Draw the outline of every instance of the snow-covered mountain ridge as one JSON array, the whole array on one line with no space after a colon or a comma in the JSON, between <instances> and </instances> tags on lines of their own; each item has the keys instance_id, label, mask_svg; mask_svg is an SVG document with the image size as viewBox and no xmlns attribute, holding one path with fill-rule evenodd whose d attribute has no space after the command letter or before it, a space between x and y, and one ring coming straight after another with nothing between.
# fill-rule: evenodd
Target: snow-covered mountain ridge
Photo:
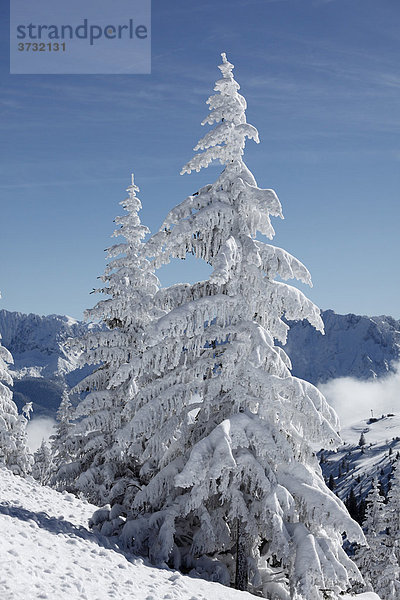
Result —
<instances>
[{"instance_id":1,"label":"snow-covered mountain ridge","mask_svg":"<svg viewBox=\"0 0 400 600\"><path fill-rule=\"evenodd\" d=\"M76 368L76 364L71 357L66 354L62 345L68 338L82 335L87 329L87 325L67 316L52 315L46 316L41 316L34 314L27 315L19 312L11 312L4 310L0 310L0 327L3 343L11 352L14 358L14 378L21 378L26 375L49 378L58 377Z\"/></svg>"},{"instance_id":2,"label":"snow-covered mountain ridge","mask_svg":"<svg viewBox=\"0 0 400 600\"><path fill-rule=\"evenodd\" d=\"M68 338L80 336L87 331L89 326L70 317L55 315L43 316L0 310L0 332L3 344L13 354L14 364L10 369L14 382L14 399L20 408L28 401L34 401L34 416L54 416L60 402L62 391L66 386L73 385L82 377L82 371L78 369L77 357L65 351L64 344Z\"/></svg>"},{"instance_id":3,"label":"snow-covered mountain ridge","mask_svg":"<svg viewBox=\"0 0 400 600\"><path fill-rule=\"evenodd\" d=\"M394 363L400 358L400 322L389 316L370 317L351 314L343 315L337 314L331 310L321 311L325 327L325 336L321 334L304 321L290 323L290 329L285 350L291 358L294 375L316 384L340 377L351 376L358 379L365 379L386 374L394 368Z\"/></svg>"}]
</instances>

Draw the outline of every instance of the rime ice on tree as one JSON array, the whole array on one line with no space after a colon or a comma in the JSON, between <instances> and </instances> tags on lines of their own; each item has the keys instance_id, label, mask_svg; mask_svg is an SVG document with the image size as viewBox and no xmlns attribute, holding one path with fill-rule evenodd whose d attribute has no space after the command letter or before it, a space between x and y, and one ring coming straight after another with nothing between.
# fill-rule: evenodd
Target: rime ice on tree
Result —
<instances>
[{"instance_id":1,"label":"rime ice on tree","mask_svg":"<svg viewBox=\"0 0 400 600\"><path fill-rule=\"evenodd\" d=\"M52 456L50 448L48 444L43 440L42 441L41 445L34 454L34 461L31 473L32 477L36 479L41 485L45 485L49 484L51 478L52 468Z\"/></svg>"},{"instance_id":2,"label":"rime ice on tree","mask_svg":"<svg viewBox=\"0 0 400 600\"><path fill-rule=\"evenodd\" d=\"M83 340L78 340L78 346L84 350L81 360L82 364L100 365L94 372L77 385L74 391L88 394L80 402L73 416L73 428L68 436L69 444L74 459L62 466L59 471L60 477L91 500L99 504L110 502L123 493L127 479L131 480L132 472L123 459L121 449L115 442L115 434L121 425L121 415L124 405L137 391L135 379L121 376L126 370L126 365L141 352L144 329L154 316L152 297L158 288L158 280L149 262L143 254L143 240L150 230L141 224L138 214L142 204L136 194L139 190L132 175L131 185L127 189L129 197L120 203L127 214L114 220L120 227L114 232L114 236L123 236L126 242L114 245L106 252L109 260L102 279L105 286L96 291L111 296L100 301L93 309L86 311L86 317L101 321L108 329L90 332Z\"/></svg>"},{"instance_id":3,"label":"rime ice on tree","mask_svg":"<svg viewBox=\"0 0 400 600\"><path fill-rule=\"evenodd\" d=\"M32 458L28 451L26 443L26 432L27 418L22 415L18 415L18 410L13 400L13 394L10 388L13 384L11 376L8 369L8 365L13 363L13 359L11 354L1 343L1 334L0 337L0 463L4 464L17 475L24 475L30 471L32 462ZM24 407L28 418L33 405L30 403Z\"/></svg>"},{"instance_id":4,"label":"rime ice on tree","mask_svg":"<svg viewBox=\"0 0 400 600\"><path fill-rule=\"evenodd\" d=\"M64 390L62 396L61 402L57 412L57 424L55 433L50 437L52 461L50 477L49 478L50 484L61 490L68 489L70 484L74 481L76 475L74 459L75 451L75 446L73 436L73 430L75 426L71 421L72 417L73 408L69 398L68 392Z\"/></svg>"},{"instance_id":5,"label":"rime ice on tree","mask_svg":"<svg viewBox=\"0 0 400 600\"><path fill-rule=\"evenodd\" d=\"M364 586L354 585L355 591L375 591L382 600L397 600L400 592L399 566L395 551L396 543L389 525L390 519L390 506L385 504L384 498L380 493L375 479L372 484L372 488L366 499L366 511L363 526L368 546L356 548L355 560L364 578Z\"/></svg>"},{"instance_id":6,"label":"rime ice on tree","mask_svg":"<svg viewBox=\"0 0 400 600\"><path fill-rule=\"evenodd\" d=\"M386 518L385 523L388 530L389 541L388 545L393 546L398 564L400 568L400 473L399 462L397 462L391 480L391 486L388 495L388 502L386 506ZM398 579L400 579L400 574L398 574Z\"/></svg>"},{"instance_id":7,"label":"rime ice on tree","mask_svg":"<svg viewBox=\"0 0 400 600\"><path fill-rule=\"evenodd\" d=\"M322 600L327 589L335 599L360 574L343 551L341 533L345 530L349 539L363 542L362 532L338 498L326 487L311 444L327 447L339 444L337 416L314 386L291 376L289 357L273 340L285 342L288 326L284 320L306 319L321 331L323 326L317 307L297 289L274 279L296 278L311 285L309 272L298 260L285 251L256 239L258 232L272 239L274 232L269 216L282 216L280 203L274 191L260 188L242 158L247 137L259 142L257 130L246 122L246 103L232 74L233 67L222 54L221 76L208 103L211 112L202 124L218 123L194 148L201 151L183 169L183 173L201 169L217 158L225 167L215 183L202 188L171 211L160 230L146 245L157 266L191 253L214 267L210 279L193 285L180 284L158 292L169 312L146 331L146 351L132 368L135 377L148 377L129 407L129 423L120 435L122 439L136 438L142 486L131 504L131 518L124 527L123 538L138 552L146 553L154 562L166 563L245 589L249 584L268 598Z\"/></svg>"}]
</instances>

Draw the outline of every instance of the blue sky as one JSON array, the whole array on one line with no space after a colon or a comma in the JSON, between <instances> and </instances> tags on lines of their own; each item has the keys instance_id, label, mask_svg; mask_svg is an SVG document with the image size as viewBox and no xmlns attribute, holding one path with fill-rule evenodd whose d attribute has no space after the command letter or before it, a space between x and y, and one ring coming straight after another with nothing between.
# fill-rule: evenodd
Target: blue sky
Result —
<instances>
[{"instance_id":1,"label":"blue sky","mask_svg":"<svg viewBox=\"0 0 400 600\"><path fill-rule=\"evenodd\" d=\"M311 271L315 287L306 294L322 308L344 313L389 314L400 319L399 247L400 121L400 5L397 0L203 0L152 0L152 75L9 75L8 50L8 10L2 2L0 121L1 166L0 187L0 270L1 308L43 314L58 313L81 317L83 310L93 305L95 298L89 295L104 267L104 249L112 243L113 218L121 212L118 203L123 198L133 170L143 204L142 221L156 232L168 210L204 184L215 180L221 168L217 165L197 174L179 176L180 167L192 157L192 148L205 131L200 124L208 110L205 103L219 74L220 51L226 51L248 103L247 118L260 132L261 144L248 143L245 159L261 187L274 187L283 205L285 221L276 220L276 243L302 260ZM160 272L163 283L204 278L209 270L200 264L177 262Z\"/></svg>"}]
</instances>

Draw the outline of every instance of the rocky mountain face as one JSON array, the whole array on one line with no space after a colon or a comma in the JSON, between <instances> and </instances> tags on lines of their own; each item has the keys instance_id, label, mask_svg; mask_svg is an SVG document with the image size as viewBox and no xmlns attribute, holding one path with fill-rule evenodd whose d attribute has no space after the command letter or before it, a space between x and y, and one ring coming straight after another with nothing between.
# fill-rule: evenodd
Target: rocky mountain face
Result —
<instances>
[{"instance_id":1,"label":"rocky mountain face","mask_svg":"<svg viewBox=\"0 0 400 600\"><path fill-rule=\"evenodd\" d=\"M318 332L305 321L290 323L291 328L288 335L288 341L284 347L291 359L294 375L315 384L324 383L331 379L340 377L351 376L358 379L367 379L386 374L394 368L394 363L400 359L400 322L388 316L372 317L353 315L355 314L340 315L331 310L321 312L325 327L325 336Z\"/></svg>"},{"instance_id":2,"label":"rocky mountain face","mask_svg":"<svg viewBox=\"0 0 400 600\"><path fill-rule=\"evenodd\" d=\"M14 399L20 409L28 401L33 401L34 409L34 416L49 416L54 417L59 405L63 389L67 386L73 385L83 376L83 371L78 368L78 356L65 351L64 344L68 338L83 335L89 326L69 317L55 315L45 316L0 310L0 332L2 336L2 344L10 350L14 359L14 364L10 369L14 382Z\"/></svg>"}]
</instances>

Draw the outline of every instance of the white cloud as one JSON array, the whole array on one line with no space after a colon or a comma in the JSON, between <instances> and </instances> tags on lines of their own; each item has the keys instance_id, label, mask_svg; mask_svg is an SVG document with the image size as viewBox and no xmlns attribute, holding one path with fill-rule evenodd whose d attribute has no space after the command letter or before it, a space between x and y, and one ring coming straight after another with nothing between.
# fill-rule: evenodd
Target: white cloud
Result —
<instances>
[{"instance_id":1,"label":"white cloud","mask_svg":"<svg viewBox=\"0 0 400 600\"><path fill-rule=\"evenodd\" d=\"M47 441L52 434L54 433L55 429L56 422L54 419L46 417L38 417L32 419L28 424L27 429L28 445L31 451L34 452L39 448L43 440Z\"/></svg>"},{"instance_id":2,"label":"white cloud","mask_svg":"<svg viewBox=\"0 0 400 600\"><path fill-rule=\"evenodd\" d=\"M345 377L332 380L318 386L328 401L338 414L341 422L342 428L363 419L371 418L371 410L373 410L373 415L378 417L383 414L400 412L400 363L398 363L395 371L385 376L372 380L364 381L349 377Z\"/></svg>"}]
</instances>

